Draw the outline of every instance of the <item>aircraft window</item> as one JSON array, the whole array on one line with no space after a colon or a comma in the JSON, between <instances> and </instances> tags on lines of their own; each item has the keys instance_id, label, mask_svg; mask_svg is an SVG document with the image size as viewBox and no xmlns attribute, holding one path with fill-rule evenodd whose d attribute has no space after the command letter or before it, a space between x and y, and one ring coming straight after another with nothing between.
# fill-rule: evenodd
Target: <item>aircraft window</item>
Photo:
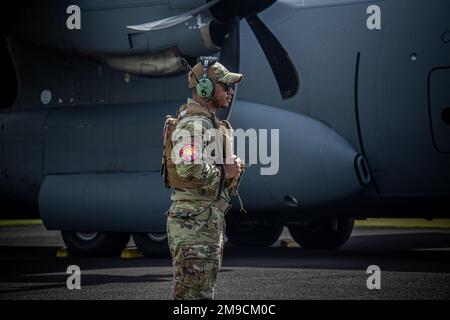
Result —
<instances>
[{"instance_id":1,"label":"aircraft window","mask_svg":"<svg viewBox=\"0 0 450 320\"><path fill-rule=\"evenodd\" d=\"M448 125L450 125L450 107L446 108L442 111L441 116L442 120Z\"/></svg>"}]
</instances>

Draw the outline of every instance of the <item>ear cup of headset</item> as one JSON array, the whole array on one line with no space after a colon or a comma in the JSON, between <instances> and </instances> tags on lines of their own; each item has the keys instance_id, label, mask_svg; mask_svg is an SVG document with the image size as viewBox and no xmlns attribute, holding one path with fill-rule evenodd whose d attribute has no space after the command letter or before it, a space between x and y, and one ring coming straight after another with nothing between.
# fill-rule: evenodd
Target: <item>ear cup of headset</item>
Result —
<instances>
[{"instance_id":1,"label":"ear cup of headset","mask_svg":"<svg viewBox=\"0 0 450 320\"><path fill-rule=\"evenodd\" d=\"M199 79L199 83L197 83L196 88L197 94L203 97L204 98L209 99L213 97L215 88L214 85L214 81L207 77L203 77Z\"/></svg>"}]
</instances>

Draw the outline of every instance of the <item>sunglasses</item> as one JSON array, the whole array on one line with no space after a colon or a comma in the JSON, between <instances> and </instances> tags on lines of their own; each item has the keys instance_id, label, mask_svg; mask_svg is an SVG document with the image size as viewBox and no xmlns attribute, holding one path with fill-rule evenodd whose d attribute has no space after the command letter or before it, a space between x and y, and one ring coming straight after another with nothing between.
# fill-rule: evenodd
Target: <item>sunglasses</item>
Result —
<instances>
[{"instance_id":1,"label":"sunglasses","mask_svg":"<svg viewBox=\"0 0 450 320\"><path fill-rule=\"evenodd\" d=\"M227 92L231 89L235 90L234 89L234 83L229 83L229 84L227 83L219 82L224 88L225 92Z\"/></svg>"}]
</instances>

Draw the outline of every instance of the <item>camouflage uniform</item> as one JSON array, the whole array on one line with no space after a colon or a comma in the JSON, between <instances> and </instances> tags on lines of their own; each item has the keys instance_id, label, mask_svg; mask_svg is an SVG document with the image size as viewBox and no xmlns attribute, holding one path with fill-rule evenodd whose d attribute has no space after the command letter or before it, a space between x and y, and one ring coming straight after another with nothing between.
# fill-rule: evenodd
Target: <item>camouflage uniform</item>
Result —
<instances>
[{"instance_id":1,"label":"camouflage uniform","mask_svg":"<svg viewBox=\"0 0 450 320\"><path fill-rule=\"evenodd\" d=\"M199 188L189 189L175 189L171 198L174 202L169 211L167 223L167 230L169 245L173 259L174 275L174 299L212 299L217 275L221 265L225 224L225 214L222 210L210 205L215 200L219 189L221 172L219 167L213 164L180 163L176 168L178 175L185 180L195 178L204 180L205 184ZM175 130L186 130L190 133L193 140L202 135L194 125L194 121L202 124L202 131L214 128L210 119L200 116L185 116ZM228 191L224 189L221 197L229 200ZM208 142L197 148L201 150L207 147ZM187 105L193 105L197 103L189 99Z\"/></svg>"},{"instance_id":2,"label":"camouflage uniform","mask_svg":"<svg viewBox=\"0 0 450 320\"><path fill-rule=\"evenodd\" d=\"M212 206L206 210L205 209L211 202L179 201L175 201L171 209L171 212L168 218L167 228L169 245L173 259L174 277L174 299L213 299L214 295L214 287L218 273L222 263L223 245L223 238L225 225L224 212ZM179 213L188 211L194 215L190 218L180 217Z\"/></svg>"},{"instance_id":3,"label":"camouflage uniform","mask_svg":"<svg viewBox=\"0 0 450 320\"><path fill-rule=\"evenodd\" d=\"M217 200L221 182L221 167L213 162L207 163L196 163L184 162L175 165L177 175L186 182L197 180L196 187L182 188L175 189L171 197L173 204L168 212L167 227L168 242L172 257L174 272L174 299L213 299L215 282L222 263L225 226L225 209L213 203ZM192 141L200 141L200 145L195 143L194 150L203 155L205 149L209 150L210 144L216 142L213 137L204 142L203 137L204 132L209 129L217 128L219 122L217 118L212 119L206 115L192 114L186 114L178 121L173 135L180 130L186 130L191 137ZM208 69L208 76L217 81L228 83L236 83L242 79L242 75L230 72L220 64L216 63ZM180 108L178 115L190 107L207 109L190 98L187 103ZM221 195L226 205L230 198L226 182ZM193 68L198 78L202 76L203 69L200 63ZM182 149L183 139L172 142L175 150ZM191 71L188 78L189 87L194 88L196 83Z\"/></svg>"}]
</instances>

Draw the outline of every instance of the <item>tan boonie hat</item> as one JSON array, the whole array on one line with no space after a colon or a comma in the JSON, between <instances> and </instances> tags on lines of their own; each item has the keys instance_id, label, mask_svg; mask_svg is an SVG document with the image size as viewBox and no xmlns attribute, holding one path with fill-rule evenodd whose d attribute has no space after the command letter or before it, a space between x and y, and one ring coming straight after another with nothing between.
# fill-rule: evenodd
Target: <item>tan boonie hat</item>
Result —
<instances>
[{"instance_id":1,"label":"tan boonie hat","mask_svg":"<svg viewBox=\"0 0 450 320\"><path fill-rule=\"evenodd\" d=\"M243 74L235 73L228 71L223 65L218 62L216 62L208 68L208 77L212 79L217 82L221 82L229 84L232 83L239 83L243 78ZM201 78L204 76L204 69L202 63L198 63L193 67L193 71L199 80ZM197 82L191 71L188 75L188 84L189 88L194 88L197 84Z\"/></svg>"}]
</instances>

